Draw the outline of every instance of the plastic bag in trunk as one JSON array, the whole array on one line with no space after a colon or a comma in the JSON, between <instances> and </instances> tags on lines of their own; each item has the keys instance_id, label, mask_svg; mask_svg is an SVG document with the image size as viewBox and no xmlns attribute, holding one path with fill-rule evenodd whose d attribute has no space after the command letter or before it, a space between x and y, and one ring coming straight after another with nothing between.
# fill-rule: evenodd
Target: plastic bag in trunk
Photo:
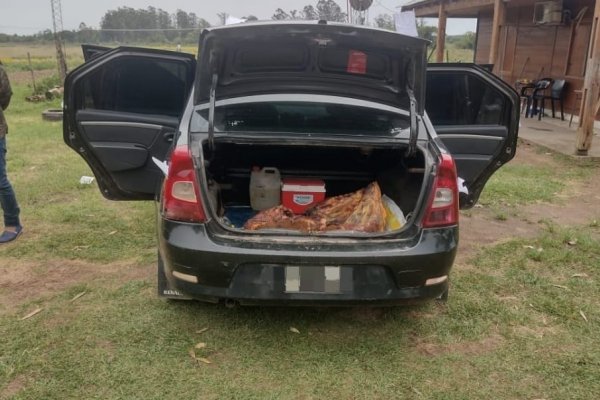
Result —
<instances>
[{"instance_id":1,"label":"plastic bag in trunk","mask_svg":"<svg viewBox=\"0 0 600 400\"><path fill-rule=\"evenodd\" d=\"M269 229L290 229L305 232L314 232L339 230L375 233L384 231L386 227L386 212L382 202L381 193L378 183L373 182L365 188L349 194L332 197L317 205L302 215L295 215L289 210L282 206L275 207L264 211L247 221L244 228L248 230Z\"/></svg>"}]
</instances>

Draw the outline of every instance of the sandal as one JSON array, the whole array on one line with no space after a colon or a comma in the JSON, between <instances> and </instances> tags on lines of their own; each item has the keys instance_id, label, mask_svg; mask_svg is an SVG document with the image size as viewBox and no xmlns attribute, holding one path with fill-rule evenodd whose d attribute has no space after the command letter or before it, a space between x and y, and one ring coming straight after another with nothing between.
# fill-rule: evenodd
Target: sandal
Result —
<instances>
[{"instance_id":1,"label":"sandal","mask_svg":"<svg viewBox=\"0 0 600 400\"><path fill-rule=\"evenodd\" d=\"M16 231L11 231L5 230L0 236L0 244L7 243L13 241L18 238L21 234L23 230L23 226L18 226L17 228L16 226Z\"/></svg>"}]
</instances>

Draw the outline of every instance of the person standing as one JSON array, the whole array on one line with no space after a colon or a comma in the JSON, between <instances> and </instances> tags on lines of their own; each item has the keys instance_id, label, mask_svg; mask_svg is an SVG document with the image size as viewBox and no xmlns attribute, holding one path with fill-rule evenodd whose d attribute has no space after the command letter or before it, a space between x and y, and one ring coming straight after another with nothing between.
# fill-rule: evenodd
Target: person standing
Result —
<instances>
[{"instance_id":1,"label":"person standing","mask_svg":"<svg viewBox=\"0 0 600 400\"><path fill-rule=\"evenodd\" d=\"M7 151L6 144L6 136L8 133L8 126L3 112L8 108L12 94L10 83L6 71L0 61L0 205L3 211L4 219L4 229L0 236L0 244L6 243L14 240L18 238L22 232L23 228L21 225L19 218L20 211L14 191L7 177L6 164L6 155Z\"/></svg>"}]
</instances>

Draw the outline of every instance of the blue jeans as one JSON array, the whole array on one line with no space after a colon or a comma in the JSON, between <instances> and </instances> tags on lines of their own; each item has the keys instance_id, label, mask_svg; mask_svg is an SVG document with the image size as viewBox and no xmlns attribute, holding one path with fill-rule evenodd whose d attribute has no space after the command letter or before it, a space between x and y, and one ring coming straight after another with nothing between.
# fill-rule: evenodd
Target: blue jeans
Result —
<instances>
[{"instance_id":1,"label":"blue jeans","mask_svg":"<svg viewBox=\"0 0 600 400\"><path fill-rule=\"evenodd\" d=\"M6 136L0 138L0 204L2 208L4 216L4 225L13 227L20 226L19 214L20 210L18 206L14 191L7 177L6 164Z\"/></svg>"}]
</instances>

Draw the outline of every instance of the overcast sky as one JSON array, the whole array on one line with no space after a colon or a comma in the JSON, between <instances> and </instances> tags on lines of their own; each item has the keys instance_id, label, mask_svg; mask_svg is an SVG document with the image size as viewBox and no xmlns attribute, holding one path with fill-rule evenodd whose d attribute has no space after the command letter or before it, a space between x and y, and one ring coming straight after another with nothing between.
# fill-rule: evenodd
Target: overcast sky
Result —
<instances>
[{"instance_id":1,"label":"overcast sky","mask_svg":"<svg viewBox=\"0 0 600 400\"><path fill-rule=\"evenodd\" d=\"M277 8L282 8L286 11L296 9L300 10L307 4L315 5L318 0L155 0L62 0L63 22L65 30L77 29L81 22L92 27L99 27L101 18L107 10L125 6L136 8L146 8L151 5L173 14L178 8L195 14L213 24L217 24L217 13L225 12L233 16L240 17L252 14L261 19L270 19ZM45 29L52 29L50 0L0 0L0 33L32 34ZM399 6L409 0L374 0L369 12L370 20L382 13L391 14ZM449 20L447 26L447 34L459 34L476 29L474 20ZM346 0L336 0L342 9L346 11Z\"/></svg>"}]
</instances>

